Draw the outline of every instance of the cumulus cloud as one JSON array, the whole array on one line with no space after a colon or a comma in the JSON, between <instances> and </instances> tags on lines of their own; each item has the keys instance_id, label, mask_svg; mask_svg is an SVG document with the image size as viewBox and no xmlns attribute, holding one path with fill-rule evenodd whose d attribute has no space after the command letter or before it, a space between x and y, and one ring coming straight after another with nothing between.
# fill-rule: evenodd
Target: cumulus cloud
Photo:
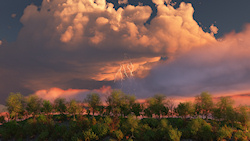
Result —
<instances>
[{"instance_id":1,"label":"cumulus cloud","mask_svg":"<svg viewBox=\"0 0 250 141\"><path fill-rule=\"evenodd\" d=\"M115 9L113 3L108 3L104 0L43 0L42 4L39 8L33 4L26 7L20 20L23 26L19 33L16 43L8 43L7 47L0 48L0 79L1 81L0 86L6 95L12 91L20 91L28 94L41 89L48 89L53 87L57 87L63 89L73 88L78 89L90 89L91 85L95 90L104 84L113 85L112 81L121 64L128 62L132 62L134 66L133 73L135 77L143 78L147 75L152 67L159 62L161 56L166 56L171 59L194 48L211 43L216 42L214 36L202 30L193 18L194 9L191 4L181 3L177 9L170 5L159 4L157 7L158 12L156 16L152 19L150 24L145 24L152 12L151 7L138 5L140 6L127 5L126 7ZM130 59L124 60L124 53L130 54ZM170 1L161 1L167 3Z\"/></svg>"},{"instance_id":2,"label":"cumulus cloud","mask_svg":"<svg viewBox=\"0 0 250 141\"><path fill-rule=\"evenodd\" d=\"M219 33L218 32L218 28L213 24L212 24L209 29L210 29L212 35Z\"/></svg>"},{"instance_id":3,"label":"cumulus cloud","mask_svg":"<svg viewBox=\"0 0 250 141\"><path fill-rule=\"evenodd\" d=\"M118 4L128 4L128 0L118 0Z\"/></svg>"},{"instance_id":4,"label":"cumulus cloud","mask_svg":"<svg viewBox=\"0 0 250 141\"><path fill-rule=\"evenodd\" d=\"M194 96L199 94L204 91L208 91L214 94L230 94L249 93L250 77L250 72L249 74L250 67L249 63L250 57L249 58L250 50L250 42L249 38L250 34L250 25L247 25L244 31L237 33L232 32L224 37L219 41L209 44L203 46L199 48L195 48L181 55L174 60L170 62L163 63L153 68L148 76L142 79L136 79L133 83L137 84L135 93L136 93L142 97L146 97L151 95L154 93L162 93L173 96ZM130 82L124 82L123 84L126 88L126 85L130 85Z\"/></svg>"}]
</instances>

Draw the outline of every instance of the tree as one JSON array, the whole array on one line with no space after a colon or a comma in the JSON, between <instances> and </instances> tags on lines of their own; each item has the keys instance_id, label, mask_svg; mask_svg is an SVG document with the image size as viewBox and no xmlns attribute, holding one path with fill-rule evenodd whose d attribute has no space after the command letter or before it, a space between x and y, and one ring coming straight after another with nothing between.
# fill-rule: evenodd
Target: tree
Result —
<instances>
[{"instance_id":1,"label":"tree","mask_svg":"<svg viewBox=\"0 0 250 141\"><path fill-rule=\"evenodd\" d=\"M134 132L138 126L139 122L139 120L134 117L135 116L129 115L127 119L127 121L128 127L129 127L132 134L132 137L134 137Z\"/></svg>"},{"instance_id":2,"label":"tree","mask_svg":"<svg viewBox=\"0 0 250 141\"><path fill-rule=\"evenodd\" d=\"M125 94L120 90L113 90L111 93L111 95L109 95L106 102L111 113L115 116L117 116L120 112L121 111L122 99L123 99Z\"/></svg>"},{"instance_id":3,"label":"tree","mask_svg":"<svg viewBox=\"0 0 250 141\"><path fill-rule=\"evenodd\" d=\"M174 99L172 98L168 98L167 101L167 106L169 110L169 114L173 117L175 106Z\"/></svg>"},{"instance_id":4,"label":"tree","mask_svg":"<svg viewBox=\"0 0 250 141\"><path fill-rule=\"evenodd\" d=\"M71 100L69 104L69 105L68 109L69 113L73 115L75 121L75 116L77 112L80 112L80 107L79 107L77 102L75 101L77 100Z\"/></svg>"},{"instance_id":5,"label":"tree","mask_svg":"<svg viewBox=\"0 0 250 141\"><path fill-rule=\"evenodd\" d=\"M154 96L154 97L148 99L147 102L149 106L148 105L148 110L149 110L160 118L160 117L163 113L164 115L163 110L166 114L166 110L164 105L165 105L164 101L166 100L166 96L161 94L157 94L155 95Z\"/></svg>"},{"instance_id":6,"label":"tree","mask_svg":"<svg viewBox=\"0 0 250 141\"><path fill-rule=\"evenodd\" d=\"M6 105L8 110L10 114L10 115L14 115L14 116L16 120L16 116L19 114L22 114L24 111L24 100L23 96L19 93L10 93L10 94L6 101Z\"/></svg>"},{"instance_id":7,"label":"tree","mask_svg":"<svg viewBox=\"0 0 250 141\"><path fill-rule=\"evenodd\" d=\"M95 93L92 93L88 94L85 100L85 102L87 102L89 107L92 109L93 117L95 112L98 108L98 107L101 103L100 97L99 94Z\"/></svg>"},{"instance_id":8,"label":"tree","mask_svg":"<svg viewBox=\"0 0 250 141\"><path fill-rule=\"evenodd\" d=\"M221 119L226 120L230 120L228 119L233 117L229 117L233 115L231 114L235 114L231 112L233 112L233 105L234 101L229 97L221 97L219 102L217 104L215 109L214 107L214 111L213 114L214 118L218 119L219 120Z\"/></svg>"},{"instance_id":9,"label":"tree","mask_svg":"<svg viewBox=\"0 0 250 141\"><path fill-rule=\"evenodd\" d=\"M212 111L213 107L213 102L211 94L210 94L207 92L202 92L200 95L196 96L195 101L196 111L198 115L201 114L202 114L202 119L205 114L206 118L207 119L210 112Z\"/></svg>"},{"instance_id":10,"label":"tree","mask_svg":"<svg viewBox=\"0 0 250 141\"><path fill-rule=\"evenodd\" d=\"M142 108L140 103L134 103L132 106L132 107L131 111L135 114L136 118L139 116L140 116L140 111L141 113L143 109Z\"/></svg>"},{"instance_id":11,"label":"tree","mask_svg":"<svg viewBox=\"0 0 250 141\"><path fill-rule=\"evenodd\" d=\"M179 104L175 110L177 114L178 112L178 115L185 119L186 119L188 115L192 115L194 110L193 107L192 103L190 102L186 102L182 103L179 103Z\"/></svg>"},{"instance_id":12,"label":"tree","mask_svg":"<svg viewBox=\"0 0 250 141\"><path fill-rule=\"evenodd\" d=\"M237 115L237 121L239 121L242 125L243 126L246 128L247 123L249 120L249 112L246 110L248 110L247 106L239 106L238 109L238 111L236 115Z\"/></svg>"},{"instance_id":13,"label":"tree","mask_svg":"<svg viewBox=\"0 0 250 141\"><path fill-rule=\"evenodd\" d=\"M56 100L55 98L54 104L56 111L58 111L61 115L65 113L63 112L66 112L67 107L66 106L66 99L62 98L57 98Z\"/></svg>"},{"instance_id":14,"label":"tree","mask_svg":"<svg viewBox=\"0 0 250 141\"><path fill-rule=\"evenodd\" d=\"M33 115L33 118L35 118L35 114L36 115L41 111L41 107L42 101L39 97L35 95L32 95L28 97L27 100L27 104L26 109L28 112L28 113Z\"/></svg>"},{"instance_id":15,"label":"tree","mask_svg":"<svg viewBox=\"0 0 250 141\"><path fill-rule=\"evenodd\" d=\"M131 109L132 111L132 107L135 103L135 99L136 100L135 96L131 95L122 94L121 97L121 106L120 104L121 111L121 115L125 116L124 117L128 115L132 112Z\"/></svg>"},{"instance_id":16,"label":"tree","mask_svg":"<svg viewBox=\"0 0 250 141\"><path fill-rule=\"evenodd\" d=\"M44 112L47 116L48 117L49 117L49 113L51 113L53 109L53 107L49 100L44 100L42 106L42 110L41 108L42 112Z\"/></svg>"}]
</instances>

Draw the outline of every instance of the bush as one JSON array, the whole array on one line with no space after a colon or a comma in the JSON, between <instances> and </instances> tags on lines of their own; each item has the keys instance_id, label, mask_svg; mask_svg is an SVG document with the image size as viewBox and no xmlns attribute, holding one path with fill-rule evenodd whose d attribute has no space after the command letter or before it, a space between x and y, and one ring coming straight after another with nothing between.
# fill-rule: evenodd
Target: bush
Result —
<instances>
[{"instance_id":1,"label":"bush","mask_svg":"<svg viewBox=\"0 0 250 141\"><path fill-rule=\"evenodd\" d=\"M85 140L86 141L98 140L99 139L97 135L91 130L93 129L90 129L86 131L83 131L83 136Z\"/></svg>"},{"instance_id":2,"label":"bush","mask_svg":"<svg viewBox=\"0 0 250 141\"><path fill-rule=\"evenodd\" d=\"M56 124L53 131L52 130L52 135L51 136L53 140L56 140L62 138L62 137L67 130L67 127L65 125L61 125L61 126Z\"/></svg>"},{"instance_id":3,"label":"bush","mask_svg":"<svg viewBox=\"0 0 250 141\"><path fill-rule=\"evenodd\" d=\"M42 133L38 136L38 140L41 141L48 140L49 136L49 132L48 131L45 131L41 132Z\"/></svg>"},{"instance_id":4,"label":"bush","mask_svg":"<svg viewBox=\"0 0 250 141\"><path fill-rule=\"evenodd\" d=\"M123 139L124 136L121 130L115 130L113 133L113 137L117 139L119 141L122 139Z\"/></svg>"},{"instance_id":5,"label":"bush","mask_svg":"<svg viewBox=\"0 0 250 141\"><path fill-rule=\"evenodd\" d=\"M168 133L169 135L169 140L174 141L180 141L180 140L182 133L180 131L179 132L177 128L173 129L174 128L170 129Z\"/></svg>"},{"instance_id":6,"label":"bush","mask_svg":"<svg viewBox=\"0 0 250 141\"><path fill-rule=\"evenodd\" d=\"M38 122L43 124L47 124L48 122L47 117L43 114L41 115L37 118L37 120Z\"/></svg>"},{"instance_id":7,"label":"bush","mask_svg":"<svg viewBox=\"0 0 250 141\"><path fill-rule=\"evenodd\" d=\"M160 122L158 129L156 133L156 138L154 139L161 140L167 140L176 141L180 140L182 133L180 131L179 132L177 128L174 129L168 122L168 120L164 119L163 118Z\"/></svg>"},{"instance_id":8,"label":"bush","mask_svg":"<svg viewBox=\"0 0 250 141\"><path fill-rule=\"evenodd\" d=\"M248 137L245 132L244 132L241 130L237 130L234 134L233 139L237 141L248 141Z\"/></svg>"},{"instance_id":9,"label":"bush","mask_svg":"<svg viewBox=\"0 0 250 141\"><path fill-rule=\"evenodd\" d=\"M3 138L3 139L8 140L12 138L14 136L15 136L18 130L19 128L20 130L20 127L17 123L16 121L9 121L11 122L4 123L2 126L3 130L0 132L2 132L1 134Z\"/></svg>"},{"instance_id":10,"label":"bush","mask_svg":"<svg viewBox=\"0 0 250 141\"><path fill-rule=\"evenodd\" d=\"M199 135L202 140L205 141L212 141L213 139L213 135L212 126L209 124L205 122L201 128L201 130L199 134L201 135Z\"/></svg>"},{"instance_id":11,"label":"bush","mask_svg":"<svg viewBox=\"0 0 250 141\"><path fill-rule=\"evenodd\" d=\"M104 123L108 125L109 127L111 125L112 121L112 119L108 116L107 115L104 119Z\"/></svg>"},{"instance_id":12,"label":"bush","mask_svg":"<svg viewBox=\"0 0 250 141\"><path fill-rule=\"evenodd\" d=\"M209 141L213 139L213 133L212 126L204 120L200 118L196 118L198 119L193 119L193 120L189 122L186 129L182 130L183 132L184 137L183 135L183 137L187 138L191 137L193 139L200 140Z\"/></svg>"},{"instance_id":13,"label":"bush","mask_svg":"<svg viewBox=\"0 0 250 141\"><path fill-rule=\"evenodd\" d=\"M141 120L142 124L147 124L152 128L157 128L159 124L159 121L157 119L153 118L145 118Z\"/></svg>"},{"instance_id":14,"label":"bush","mask_svg":"<svg viewBox=\"0 0 250 141\"><path fill-rule=\"evenodd\" d=\"M229 127L227 127L226 125L220 128L219 129L217 132L217 138L216 136L217 140L221 140L226 139L227 140L231 139L233 131L233 129Z\"/></svg>"},{"instance_id":15,"label":"bush","mask_svg":"<svg viewBox=\"0 0 250 141\"><path fill-rule=\"evenodd\" d=\"M150 141L155 140L156 134L156 129L152 129L148 124L140 124L138 130L138 132L135 132L135 138L139 140Z\"/></svg>"},{"instance_id":16,"label":"bush","mask_svg":"<svg viewBox=\"0 0 250 141\"><path fill-rule=\"evenodd\" d=\"M96 134L97 134L98 137L101 138L105 137L108 133L109 131L109 127L107 125L100 123L97 124L92 127L93 132Z\"/></svg>"}]
</instances>

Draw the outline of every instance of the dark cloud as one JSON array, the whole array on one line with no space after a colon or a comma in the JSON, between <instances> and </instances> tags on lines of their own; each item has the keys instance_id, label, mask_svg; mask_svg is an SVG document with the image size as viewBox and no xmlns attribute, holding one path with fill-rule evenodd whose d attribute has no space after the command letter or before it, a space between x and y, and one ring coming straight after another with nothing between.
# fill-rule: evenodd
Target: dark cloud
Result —
<instances>
[{"instance_id":1,"label":"dark cloud","mask_svg":"<svg viewBox=\"0 0 250 141\"><path fill-rule=\"evenodd\" d=\"M147 97L155 93L162 93L167 95L176 96L194 96L204 91L212 92L210 93L215 94L223 94L240 93L249 92L250 78L250 66L249 62L250 58L249 56L250 50L249 45L250 25L247 25L245 29L241 33L235 34L236 33L231 33L226 36L216 43L210 44L199 48L193 49L190 51L181 55L173 60L159 65L153 68L150 73L146 78L142 79L137 79L132 82L137 84L135 93L136 93L141 97ZM124 82L123 86L130 85L130 82Z\"/></svg>"}]
</instances>

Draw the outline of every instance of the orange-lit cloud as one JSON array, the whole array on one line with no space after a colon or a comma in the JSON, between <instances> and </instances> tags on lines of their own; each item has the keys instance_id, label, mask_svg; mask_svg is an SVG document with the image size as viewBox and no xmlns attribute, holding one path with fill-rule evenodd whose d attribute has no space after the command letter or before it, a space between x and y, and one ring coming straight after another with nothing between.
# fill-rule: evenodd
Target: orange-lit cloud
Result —
<instances>
[{"instance_id":1,"label":"orange-lit cloud","mask_svg":"<svg viewBox=\"0 0 250 141\"><path fill-rule=\"evenodd\" d=\"M98 89L91 90L85 89L69 89L65 90L58 88L52 88L48 90L39 90L35 92L35 96L36 95L41 98L47 100L53 101L57 98L64 98L69 101L69 100L74 99L78 101L83 102L87 95L91 93L96 93L100 94L102 100L105 101L105 99L110 93L112 91L110 86L103 86L102 88Z\"/></svg>"},{"instance_id":2,"label":"orange-lit cloud","mask_svg":"<svg viewBox=\"0 0 250 141\"><path fill-rule=\"evenodd\" d=\"M194 9L191 4L182 2L177 9L171 4L164 5L172 0L153 0L156 5L157 12L156 16L150 19L152 13L151 7L140 5L136 6L127 4L129 5L115 9L114 5L103 0L43 0L41 7L30 5L26 7L20 21L23 25L15 42L7 44L0 48L0 60L1 80L0 87L6 97L9 92L16 92L20 91L26 94L33 93L38 90L46 95L52 93L62 95L67 95L67 88L78 89L80 94L82 89L97 89L101 86L106 85L117 86L113 81L117 72L122 64L132 63L134 80L138 84L136 89L145 89L139 93L133 93L141 97L146 97L155 93L159 92L172 95L183 95L199 93L204 90L215 90L214 86L206 86L205 84L213 85L210 75L216 78L224 75L226 71L220 68L220 59L223 67L228 60L236 60L236 64L240 64L238 58L247 59L248 49L236 48L242 43L243 46L247 46L248 42L245 38L249 33L243 33L229 35L219 43L213 35L216 34L218 29L213 25L211 27L211 32L204 32L193 17ZM248 63L243 63L241 67L236 65L231 67L236 69L243 70ZM224 85L230 87L223 82L219 82L214 84L217 86ZM232 48L237 51L234 53L226 48ZM232 58L225 57L222 55L229 54ZM209 65L215 68L215 71L211 71ZM64 90L54 89L45 91L55 87ZM166 58L165 64L160 58ZM239 37L242 34L243 43ZM236 80L241 83L241 78ZM72 91L72 95L78 92ZM127 53L129 57L125 57ZM209 58L212 54L213 58Z\"/></svg>"},{"instance_id":3,"label":"orange-lit cloud","mask_svg":"<svg viewBox=\"0 0 250 141\"><path fill-rule=\"evenodd\" d=\"M250 83L250 74L248 70L250 70L249 58L250 50L250 39L249 41L250 33L250 25L246 25L243 31L239 33L235 33L233 32L227 35L215 42L204 45L198 48L194 48L189 51L182 54L170 62L163 63L158 65L152 69L149 75L143 79L135 80L137 90L138 96L143 97L150 94L155 93L162 93L167 95L178 96L194 96L204 91L208 91L214 95L220 94L230 94L249 93L250 91L249 87ZM130 85L131 82L124 82L122 86Z\"/></svg>"}]
</instances>

